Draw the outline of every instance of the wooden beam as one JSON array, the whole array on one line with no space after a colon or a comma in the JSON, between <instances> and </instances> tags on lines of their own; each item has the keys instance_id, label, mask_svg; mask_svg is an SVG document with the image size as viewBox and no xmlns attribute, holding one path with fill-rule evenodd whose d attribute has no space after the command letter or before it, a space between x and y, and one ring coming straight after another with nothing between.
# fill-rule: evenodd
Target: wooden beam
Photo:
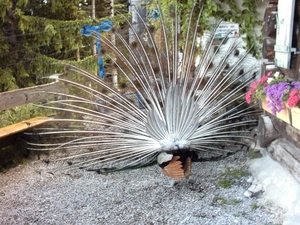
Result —
<instances>
[{"instance_id":1,"label":"wooden beam","mask_svg":"<svg viewBox=\"0 0 300 225\"><path fill-rule=\"evenodd\" d=\"M0 93L0 110L3 110L22 105L30 103L35 103L39 101L44 99L48 99L54 95L49 94L49 92L67 93L67 89L62 82L55 82L47 84L41 85L26 88Z\"/></svg>"}]
</instances>

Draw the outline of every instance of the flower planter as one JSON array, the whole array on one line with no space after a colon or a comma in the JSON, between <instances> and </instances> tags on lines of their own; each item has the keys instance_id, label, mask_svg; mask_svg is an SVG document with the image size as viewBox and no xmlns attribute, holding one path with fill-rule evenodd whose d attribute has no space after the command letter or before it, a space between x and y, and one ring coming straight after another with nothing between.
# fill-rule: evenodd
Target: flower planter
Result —
<instances>
[{"instance_id":1,"label":"flower planter","mask_svg":"<svg viewBox=\"0 0 300 225\"><path fill-rule=\"evenodd\" d=\"M300 130L300 108L293 108L291 109L292 119L292 126Z\"/></svg>"},{"instance_id":2,"label":"flower planter","mask_svg":"<svg viewBox=\"0 0 300 225\"><path fill-rule=\"evenodd\" d=\"M261 105L264 110L270 113L271 113L271 111L267 106L267 99L265 98L261 100Z\"/></svg>"},{"instance_id":3,"label":"flower planter","mask_svg":"<svg viewBox=\"0 0 300 225\"><path fill-rule=\"evenodd\" d=\"M292 124L290 123L289 114L289 110L286 103L284 104L285 108L278 113L276 113L276 117L284 121L289 124ZM267 106L267 98L266 98L262 100L262 108L266 111L272 114L270 109ZM299 118L300 120L300 110L299 112ZM300 125L300 121L299 120L299 125Z\"/></svg>"},{"instance_id":4,"label":"flower planter","mask_svg":"<svg viewBox=\"0 0 300 225\"><path fill-rule=\"evenodd\" d=\"M284 121L289 124L290 124L294 127L300 130L300 108L292 108L290 109L288 108L286 102L285 104L285 109L276 114L276 117ZM266 111L270 113L271 113L271 111L267 106L267 99L263 99L261 102L262 108ZM289 119L289 109L291 112L291 122Z\"/></svg>"},{"instance_id":5,"label":"flower planter","mask_svg":"<svg viewBox=\"0 0 300 225\"><path fill-rule=\"evenodd\" d=\"M289 124L291 124L291 122L289 118L289 110L286 104L284 104L285 108L278 113L276 113L276 117L284 121Z\"/></svg>"},{"instance_id":6,"label":"flower planter","mask_svg":"<svg viewBox=\"0 0 300 225\"><path fill-rule=\"evenodd\" d=\"M260 105L262 109L269 113L273 115L272 112L281 110L280 112L276 112L275 116L299 130L300 130L300 81L293 81L288 79L282 74L278 71L274 73L270 71L261 77L261 79L254 81L250 84L250 89L245 95L245 99L248 104L255 102L260 101ZM268 99L272 101L269 108L267 104ZM271 111L272 107L277 107L275 108Z\"/></svg>"}]
</instances>

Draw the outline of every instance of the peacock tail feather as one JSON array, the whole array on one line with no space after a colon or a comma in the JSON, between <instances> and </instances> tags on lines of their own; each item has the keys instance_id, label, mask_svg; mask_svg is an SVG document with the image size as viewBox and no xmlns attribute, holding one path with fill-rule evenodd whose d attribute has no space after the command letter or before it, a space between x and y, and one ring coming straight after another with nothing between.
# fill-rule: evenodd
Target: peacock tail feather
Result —
<instances>
[{"instance_id":1,"label":"peacock tail feather","mask_svg":"<svg viewBox=\"0 0 300 225\"><path fill-rule=\"evenodd\" d=\"M123 83L117 87L107 78L102 79L83 69L65 64L65 73L58 78L69 90L69 94L48 92L58 97L40 106L57 110L57 117L52 119L53 126L34 130L31 135L36 134L42 139L38 142L28 142L29 149L49 151L60 161L67 162L66 168L78 167L105 172L136 168L153 164L162 152L174 155L173 160L176 176L183 176L182 168L190 168L190 160L194 161L209 160L227 156L237 151L237 147L245 144L243 140L250 137L249 132L256 123L256 108L245 104L244 97L247 87L259 70L257 61L243 49L243 44L240 38L231 38L215 39L216 29L221 22L217 22L210 32L204 31L198 26L202 10L201 6L196 5L191 9L185 33L181 33L180 12L174 4L170 9L170 13L163 13L158 3L155 7L161 12L154 25L137 14L139 19L139 29L124 16L134 41L130 41L122 29L112 28L111 33L115 36L115 41L105 34L100 34L101 41L106 54L118 75L118 79ZM187 160L188 166L175 161L188 151L191 157Z\"/></svg>"}]
</instances>

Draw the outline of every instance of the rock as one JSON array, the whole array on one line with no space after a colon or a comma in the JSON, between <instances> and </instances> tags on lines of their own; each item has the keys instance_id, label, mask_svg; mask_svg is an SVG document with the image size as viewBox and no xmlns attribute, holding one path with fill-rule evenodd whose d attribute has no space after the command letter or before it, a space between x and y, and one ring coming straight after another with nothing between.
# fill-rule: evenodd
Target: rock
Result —
<instances>
[{"instance_id":1,"label":"rock","mask_svg":"<svg viewBox=\"0 0 300 225\"><path fill-rule=\"evenodd\" d=\"M247 190L248 191L245 191L243 195L248 198L252 197L253 193L251 191Z\"/></svg>"},{"instance_id":2,"label":"rock","mask_svg":"<svg viewBox=\"0 0 300 225\"><path fill-rule=\"evenodd\" d=\"M248 192L249 191L253 193L253 195L257 194L263 190L263 188L261 184L253 184L248 188Z\"/></svg>"},{"instance_id":3,"label":"rock","mask_svg":"<svg viewBox=\"0 0 300 225\"><path fill-rule=\"evenodd\" d=\"M248 183L252 183L253 181L253 176L250 176L247 180L246 182Z\"/></svg>"}]
</instances>

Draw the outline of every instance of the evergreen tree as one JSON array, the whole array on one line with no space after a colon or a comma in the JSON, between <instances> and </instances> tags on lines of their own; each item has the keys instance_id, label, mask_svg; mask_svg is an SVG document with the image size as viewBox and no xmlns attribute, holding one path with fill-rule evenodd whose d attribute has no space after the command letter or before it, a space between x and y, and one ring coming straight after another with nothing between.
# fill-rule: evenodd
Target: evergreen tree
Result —
<instances>
[{"instance_id":1,"label":"evergreen tree","mask_svg":"<svg viewBox=\"0 0 300 225\"><path fill-rule=\"evenodd\" d=\"M1 0L0 5L0 92L35 85L43 81L39 78L54 73L58 73L64 71L61 62L75 63L75 65L82 66L92 71L97 70L97 61L96 57L92 55L92 46L91 38L80 35L80 29L87 24L94 25L100 23L104 16L110 16L108 11L107 15L101 15L101 7L104 1L102 0L96 0L96 17L96 21L91 20L91 1L73 0ZM115 24L119 23L121 19L117 17L113 19Z\"/></svg>"}]
</instances>

